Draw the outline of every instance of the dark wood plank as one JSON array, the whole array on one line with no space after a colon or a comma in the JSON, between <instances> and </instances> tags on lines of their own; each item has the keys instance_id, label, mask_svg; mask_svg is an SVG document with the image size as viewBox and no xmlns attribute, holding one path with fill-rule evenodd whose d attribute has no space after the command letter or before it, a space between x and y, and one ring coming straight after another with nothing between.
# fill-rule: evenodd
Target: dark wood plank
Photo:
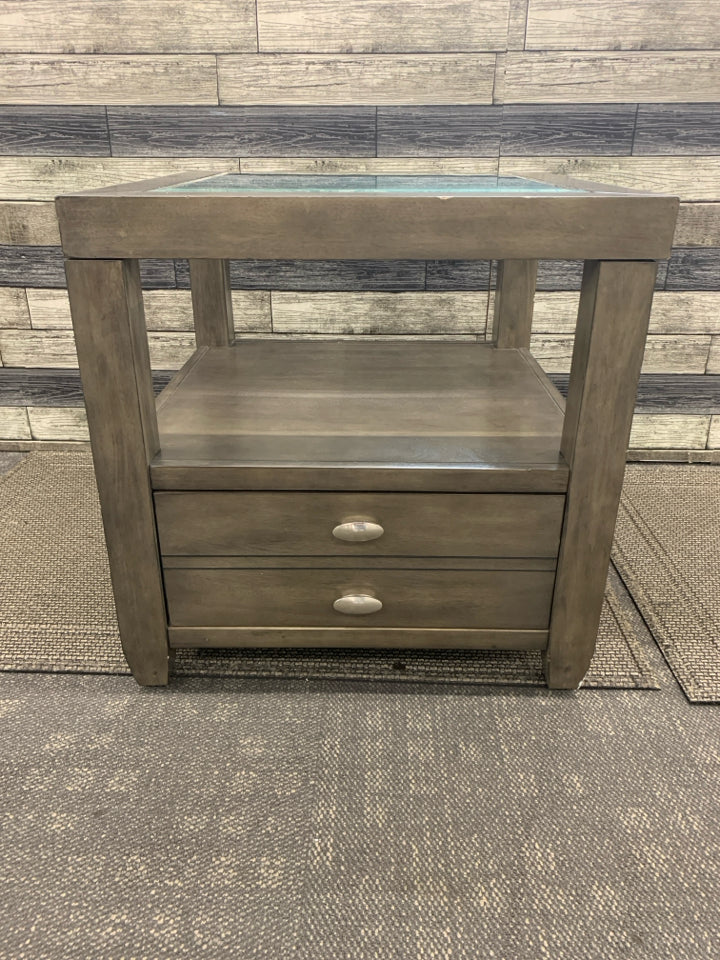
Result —
<instances>
[{"instance_id":1,"label":"dark wood plank","mask_svg":"<svg viewBox=\"0 0 720 960\"><path fill-rule=\"evenodd\" d=\"M697 413L698 415L720 413L720 375L654 374L643 374L640 378L636 403L636 412L664 412L669 414L682 412L686 414ZM550 373L549 378L564 396L567 396L568 375Z\"/></svg>"},{"instance_id":2,"label":"dark wood plank","mask_svg":"<svg viewBox=\"0 0 720 960\"><path fill-rule=\"evenodd\" d=\"M655 274L654 262L588 262L583 281L562 442L562 453L571 470L545 662L546 679L551 688L575 688L582 681L594 652L623 477L637 386L648 325Z\"/></svg>"},{"instance_id":3,"label":"dark wood plank","mask_svg":"<svg viewBox=\"0 0 720 960\"><path fill-rule=\"evenodd\" d=\"M229 346L234 340L234 325L228 260L193 259L189 261L193 312L196 343L198 347Z\"/></svg>"},{"instance_id":4,"label":"dark wood plank","mask_svg":"<svg viewBox=\"0 0 720 960\"><path fill-rule=\"evenodd\" d=\"M427 156L467 156L496 157L499 151L502 120L502 106L467 105L463 106L425 106L379 107L377 119L377 155L418 157Z\"/></svg>"},{"instance_id":5,"label":"dark wood plank","mask_svg":"<svg viewBox=\"0 0 720 960\"><path fill-rule=\"evenodd\" d=\"M580 156L584 155L601 156L630 155L632 151L633 134L636 106L632 104L532 104L506 104L503 109L502 135L500 150L501 156L544 156L561 155Z\"/></svg>"},{"instance_id":6,"label":"dark wood plank","mask_svg":"<svg viewBox=\"0 0 720 960\"><path fill-rule=\"evenodd\" d=\"M66 284L63 257L59 246L23 246L11 244L0 244L0 284L8 286L64 288Z\"/></svg>"},{"instance_id":7,"label":"dark wood plank","mask_svg":"<svg viewBox=\"0 0 720 960\"><path fill-rule=\"evenodd\" d=\"M111 107L108 116L113 156L246 156L375 156L375 107L315 106L281 106L261 107L245 106L209 107Z\"/></svg>"},{"instance_id":8,"label":"dark wood plank","mask_svg":"<svg viewBox=\"0 0 720 960\"><path fill-rule=\"evenodd\" d=\"M374 261L370 260L322 260L314 261L292 260L235 260L230 263L231 286L235 289L262 289L308 291L378 291L397 292L425 289L425 261L403 260ZM190 287L188 260L178 259L176 263L177 286L184 289Z\"/></svg>"},{"instance_id":9,"label":"dark wood plank","mask_svg":"<svg viewBox=\"0 0 720 960\"><path fill-rule=\"evenodd\" d=\"M338 648L349 647L405 649L488 649L543 650L547 643L547 631L418 629L386 628L324 628L320 627L302 628L172 627L168 630L170 646L174 648L212 647L217 648L260 647L327 647Z\"/></svg>"},{"instance_id":10,"label":"dark wood plank","mask_svg":"<svg viewBox=\"0 0 720 960\"><path fill-rule=\"evenodd\" d=\"M573 290L579 290L582 282L584 260L540 260L538 264L537 291L550 292ZM668 261L659 261L658 270L654 289L660 290L664 289L668 266Z\"/></svg>"},{"instance_id":11,"label":"dark wood plank","mask_svg":"<svg viewBox=\"0 0 720 960\"><path fill-rule=\"evenodd\" d=\"M638 108L637 123L633 151L637 155L720 155L720 106L716 103L686 103L682 104L640 104Z\"/></svg>"},{"instance_id":12,"label":"dark wood plank","mask_svg":"<svg viewBox=\"0 0 720 960\"><path fill-rule=\"evenodd\" d=\"M665 289L670 290L720 290L720 247L681 247L674 249L668 265L668 270Z\"/></svg>"},{"instance_id":13,"label":"dark wood plank","mask_svg":"<svg viewBox=\"0 0 720 960\"><path fill-rule=\"evenodd\" d=\"M147 462L159 447L138 266L130 261L67 261L67 273L71 307L86 406L122 646L137 682L148 685L168 683L168 657L165 610Z\"/></svg>"},{"instance_id":14,"label":"dark wood plank","mask_svg":"<svg viewBox=\"0 0 720 960\"><path fill-rule=\"evenodd\" d=\"M0 406L81 407L84 402L84 398L79 371L64 369L0 368ZM154 371L152 376L154 393L159 394L171 380L174 374L170 371Z\"/></svg>"},{"instance_id":15,"label":"dark wood plank","mask_svg":"<svg viewBox=\"0 0 720 960\"><path fill-rule=\"evenodd\" d=\"M450 261L428 260L426 267L426 290L431 291L462 290L471 291L483 291L489 289L491 262L487 260L463 261Z\"/></svg>"},{"instance_id":16,"label":"dark wood plank","mask_svg":"<svg viewBox=\"0 0 720 960\"><path fill-rule=\"evenodd\" d=\"M110 156L110 146L104 106L0 106L0 155L95 156Z\"/></svg>"},{"instance_id":17,"label":"dark wood plank","mask_svg":"<svg viewBox=\"0 0 720 960\"><path fill-rule=\"evenodd\" d=\"M536 260L502 260L498 262L497 287L495 296L492 338L499 349L529 349L538 264Z\"/></svg>"}]
</instances>

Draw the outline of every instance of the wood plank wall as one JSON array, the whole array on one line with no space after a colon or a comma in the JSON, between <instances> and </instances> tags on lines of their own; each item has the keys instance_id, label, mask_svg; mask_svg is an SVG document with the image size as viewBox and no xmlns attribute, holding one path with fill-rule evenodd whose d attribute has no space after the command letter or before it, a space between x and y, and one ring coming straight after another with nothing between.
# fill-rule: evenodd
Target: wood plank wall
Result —
<instances>
[{"instance_id":1,"label":"wood plank wall","mask_svg":"<svg viewBox=\"0 0 720 960\"><path fill-rule=\"evenodd\" d=\"M678 192L683 200L673 256L661 266L632 441L635 448L720 449L720 43L717 0L418 0L35 0L0 1L0 441L81 440L86 434L53 200L57 193L199 167L225 171L451 171L512 174L568 173L612 183ZM487 262L334 262L320 264L235 262L232 271L238 332L267 336L330 334L484 338L492 311L494 269ZM154 369L175 370L192 349L187 263L148 261L142 265ZM533 342L539 360L561 385L569 367L580 265L542 263Z\"/></svg>"}]
</instances>

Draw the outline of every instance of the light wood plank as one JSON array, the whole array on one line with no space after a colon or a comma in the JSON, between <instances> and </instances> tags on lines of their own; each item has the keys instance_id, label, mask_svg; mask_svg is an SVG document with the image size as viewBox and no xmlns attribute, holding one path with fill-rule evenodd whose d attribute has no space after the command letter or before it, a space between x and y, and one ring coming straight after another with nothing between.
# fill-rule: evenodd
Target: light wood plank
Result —
<instances>
[{"instance_id":1,"label":"light wood plank","mask_svg":"<svg viewBox=\"0 0 720 960\"><path fill-rule=\"evenodd\" d=\"M118 183L156 176L164 172L193 170L199 162L196 158L174 158L170 159L152 158L133 159L125 158L32 157L0 157L0 195L7 199L30 200L44 200L53 199L59 194L103 187ZM222 173L232 170L237 173L237 164L229 160L210 160L203 160L203 166L210 172Z\"/></svg>"},{"instance_id":2,"label":"light wood plank","mask_svg":"<svg viewBox=\"0 0 720 960\"><path fill-rule=\"evenodd\" d=\"M635 53L623 52L546 54L542 53L510 53L506 54L505 103L588 103L665 102L714 102L720 100L720 52L688 52L666 53Z\"/></svg>"},{"instance_id":3,"label":"light wood plank","mask_svg":"<svg viewBox=\"0 0 720 960\"><path fill-rule=\"evenodd\" d=\"M709 336L655 336L647 337L642 373L689 373L696 374L705 372L711 340ZM569 337L539 334L532 336L531 351L546 372L565 373L569 371L573 347L573 339Z\"/></svg>"},{"instance_id":4,"label":"light wood plank","mask_svg":"<svg viewBox=\"0 0 720 960\"><path fill-rule=\"evenodd\" d=\"M678 220L675 233L674 244L680 246L720 246L720 203L681 203L679 210ZM692 158L693 168L697 158Z\"/></svg>"},{"instance_id":5,"label":"light wood plank","mask_svg":"<svg viewBox=\"0 0 720 960\"><path fill-rule=\"evenodd\" d=\"M67 276L95 467L122 646L133 673L140 684L154 685L168 683L168 661L166 618L148 466L159 445L145 332L138 264L132 261L73 261L67 262Z\"/></svg>"},{"instance_id":6,"label":"light wood plank","mask_svg":"<svg viewBox=\"0 0 720 960\"><path fill-rule=\"evenodd\" d=\"M27 408L32 439L37 440L89 440L86 411L82 408L31 406Z\"/></svg>"},{"instance_id":7,"label":"light wood plank","mask_svg":"<svg viewBox=\"0 0 720 960\"><path fill-rule=\"evenodd\" d=\"M494 296L492 338L499 349L513 348L527 349L530 343L537 272L537 260L499 260L497 270L496 290Z\"/></svg>"},{"instance_id":8,"label":"light wood plank","mask_svg":"<svg viewBox=\"0 0 720 960\"><path fill-rule=\"evenodd\" d=\"M0 408L0 440L30 440L32 436L26 407L22 406L5 406Z\"/></svg>"},{"instance_id":9,"label":"light wood plank","mask_svg":"<svg viewBox=\"0 0 720 960\"><path fill-rule=\"evenodd\" d=\"M629 444L631 448L644 449L705 449L711 419L710 415L654 414L636 413L633 420Z\"/></svg>"},{"instance_id":10,"label":"light wood plank","mask_svg":"<svg viewBox=\"0 0 720 960\"><path fill-rule=\"evenodd\" d=\"M546 678L550 688L575 688L582 681L594 652L608 570L613 533L621 490L638 380L657 267L655 262L588 262L585 266L564 424L561 451L571 470L550 622L550 636L544 660Z\"/></svg>"},{"instance_id":11,"label":"light wood plank","mask_svg":"<svg viewBox=\"0 0 720 960\"><path fill-rule=\"evenodd\" d=\"M47 56L2 54L0 58L0 101L9 104L174 104L217 104L217 84L214 56L165 55L111 56Z\"/></svg>"},{"instance_id":12,"label":"light wood plank","mask_svg":"<svg viewBox=\"0 0 720 960\"><path fill-rule=\"evenodd\" d=\"M677 50L719 48L720 44L717 4L706 0L643 0L639 3L632 0L529 0L525 48L529 50Z\"/></svg>"},{"instance_id":13,"label":"light wood plank","mask_svg":"<svg viewBox=\"0 0 720 960\"><path fill-rule=\"evenodd\" d=\"M407 293L387 294L370 292L366 293L316 293L272 292L273 331L279 333L374 334L430 334L456 332L485 333L487 293Z\"/></svg>"},{"instance_id":14,"label":"light wood plank","mask_svg":"<svg viewBox=\"0 0 720 960\"><path fill-rule=\"evenodd\" d=\"M720 336L715 336L712 339L707 365L705 372L709 374L720 374Z\"/></svg>"},{"instance_id":15,"label":"light wood plank","mask_svg":"<svg viewBox=\"0 0 720 960\"><path fill-rule=\"evenodd\" d=\"M692 176L689 176L688 157L567 157L500 158L499 171L501 175L533 176L552 175L568 176L657 193L668 193L680 196L684 200L710 200L720 197L720 156L692 157Z\"/></svg>"},{"instance_id":16,"label":"light wood plank","mask_svg":"<svg viewBox=\"0 0 720 960\"><path fill-rule=\"evenodd\" d=\"M29 328L30 324L30 317L25 288L0 287L0 328L20 329Z\"/></svg>"},{"instance_id":17,"label":"light wood plank","mask_svg":"<svg viewBox=\"0 0 720 960\"><path fill-rule=\"evenodd\" d=\"M0 351L5 367L37 367L76 368L78 364L74 338L71 332L63 329L43 330L1 330L0 335ZM149 334L151 363L154 369L178 369L196 348L193 334L163 332Z\"/></svg>"},{"instance_id":18,"label":"light wood plank","mask_svg":"<svg viewBox=\"0 0 720 960\"><path fill-rule=\"evenodd\" d=\"M690 336L720 334L720 292L657 291L654 296L649 330L652 336L650 342L654 344L654 335L671 335ZM579 292L568 292L548 293L542 292L536 294L533 327L536 334L549 334L572 333L576 326Z\"/></svg>"},{"instance_id":19,"label":"light wood plank","mask_svg":"<svg viewBox=\"0 0 720 960\"><path fill-rule=\"evenodd\" d=\"M384 0L346 0L340 5L334 0L258 0L258 29L260 52L361 53L491 51L505 49L508 0L426 0L415 0L411 3L388 3Z\"/></svg>"},{"instance_id":20,"label":"light wood plank","mask_svg":"<svg viewBox=\"0 0 720 960\"><path fill-rule=\"evenodd\" d=\"M254 2L249 0L163 0L72 0L1 0L0 5L0 51L4 52L77 54L128 53L192 53L253 51L257 48Z\"/></svg>"},{"instance_id":21,"label":"light wood plank","mask_svg":"<svg viewBox=\"0 0 720 960\"><path fill-rule=\"evenodd\" d=\"M708 449L716 449L720 448L720 415L715 415L711 417L711 421L707 445Z\"/></svg>"},{"instance_id":22,"label":"light wood plank","mask_svg":"<svg viewBox=\"0 0 720 960\"><path fill-rule=\"evenodd\" d=\"M507 42L506 48L508 51L513 50L523 50L525 46L525 37L527 18L529 0L510 0L508 19Z\"/></svg>"},{"instance_id":23,"label":"light wood plank","mask_svg":"<svg viewBox=\"0 0 720 960\"><path fill-rule=\"evenodd\" d=\"M13 202L0 202L0 244L41 246L59 245L60 240L56 214L53 203ZM0 186L0 193L5 194L4 186Z\"/></svg>"},{"instance_id":24,"label":"light wood plank","mask_svg":"<svg viewBox=\"0 0 720 960\"><path fill-rule=\"evenodd\" d=\"M196 342L198 347L228 346L234 341L234 331L229 266L228 260L190 259L189 264L191 284L191 294Z\"/></svg>"},{"instance_id":25,"label":"light wood plank","mask_svg":"<svg viewBox=\"0 0 720 960\"><path fill-rule=\"evenodd\" d=\"M371 174L432 174L436 173L469 174L484 174L495 175L498 171L498 158L459 158L455 157L439 158L387 158L366 158L362 157L348 158L315 158L299 157L269 158L244 158L240 158L240 171L244 173Z\"/></svg>"},{"instance_id":26,"label":"light wood plank","mask_svg":"<svg viewBox=\"0 0 720 960\"><path fill-rule=\"evenodd\" d=\"M221 104L368 104L463 104L492 102L495 56L486 54L353 55L259 55L250 56L218 56L218 78L219 100Z\"/></svg>"}]
</instances>

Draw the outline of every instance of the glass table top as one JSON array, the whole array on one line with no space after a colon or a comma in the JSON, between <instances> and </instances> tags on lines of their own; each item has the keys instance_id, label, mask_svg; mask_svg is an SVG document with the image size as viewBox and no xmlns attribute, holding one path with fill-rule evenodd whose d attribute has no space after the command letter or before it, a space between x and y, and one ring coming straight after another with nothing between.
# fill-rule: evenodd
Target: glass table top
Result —
<instances>
[{"instance_id":1,"label":"glass table top","mask_svg":"<svg viewBox=\"0 0 720 960\"><path fill-rule=\"evenodd\" d=\"M311 194L344 193L384 195L427 194L439 196L469 196L495 194L583 194L589 191L511 176L473 175L345 175L288 174L225 174L211 176L155 188L153 193L211 194L294 193Z\"/></svg>"}]
</instances>

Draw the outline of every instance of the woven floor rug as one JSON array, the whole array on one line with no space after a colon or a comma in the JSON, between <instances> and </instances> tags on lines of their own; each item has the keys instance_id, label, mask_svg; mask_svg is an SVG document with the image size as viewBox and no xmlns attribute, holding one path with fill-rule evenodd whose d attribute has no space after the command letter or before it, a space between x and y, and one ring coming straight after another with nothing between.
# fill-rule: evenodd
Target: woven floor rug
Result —
<instances>
[{"instance_id":1,"label":"woven floor rug","mask_svg":"<svg viewBox=\"0 0 720 960\"><path fill-rule=\"evenodd\" d=\"M0 669L63 672L128 673L119 642L92 462L89 453L35 452L25 458L0 479L0 575L3 585L0 595ZM538 652L469 651L281 650L177 650L174 666L175 674L350 679L380 679L467 683L544 684ZM647 689L659 688L637 635L644 629L633 604L616 575L609 578L597 650L584 686Z\"/></svg>"},{"instance_id":2,"label":"woven floor rug","mask_svg":"<svg viewBox=\"0 0 720 960\"><path fill-rule=\"evenodd\" d=\"M615 539L614 561L673 672L689 700L696 702L720 702L720 465L628 465Z\"/></svg>"}]
</instances>

